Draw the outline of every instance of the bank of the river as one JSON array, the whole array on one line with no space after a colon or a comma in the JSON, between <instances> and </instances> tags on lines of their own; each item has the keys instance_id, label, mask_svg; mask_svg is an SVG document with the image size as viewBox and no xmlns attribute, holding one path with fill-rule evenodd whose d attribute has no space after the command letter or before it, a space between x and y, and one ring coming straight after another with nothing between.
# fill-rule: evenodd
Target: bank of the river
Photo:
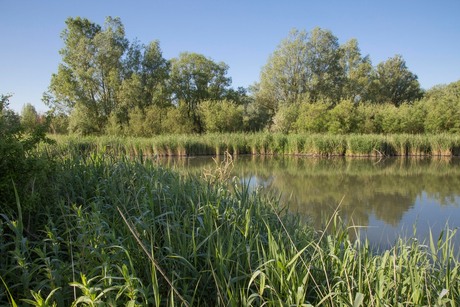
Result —
<instances>
[{"instance_id":1,"label":"bank of the river","mask_svg":"<svg viewBox=\"0 0 460 307\"><path fill-rule=\"evenodd\" d=\"M216 155L223 154L226 150L232 154L280 155L350 156L445 156L460 155L460 135L456 134L421 135L406 134L386 135L359 135L355 134L343 135L321 134L294 134L286 135L282 134L260 133L249 134L236 133L232 134L177 135L163 135L150 138L126 138L105 136L95 137L60 136L54 137L64 148L78 153L87 152L109 153L135 156L144 155L177 156Z\"/></svg>"},{"instance_id":2,"label":"bank of the river","mask_svg":"<svg viewBox=\"0 0 460 307\"><path fill-rule=\"evenodd\" d=\"M174 306L280 306L284 305L327 306L396 306L400 304L409 306L438 305L455 306L460 296L460 264L452 245L453 230L446 230L442 238L431 238L424 245L414 240L398 240L391 249L374 254L366 243L351 240L347 231L335 214L327 220L327 231L316 232L296 216L288 214L279 207L277 200L249 191L248 187L236 184L229 190L224 163L206 173L206 178L186 177L158 166L150 160L127 159L104 155L93 154L87 157L74 156L55 161L55 174L47 183L57 195L46 203L38 204L32 219L17 202L17 211L2 212L0 219L0 304L29 303L37 305L41 298L48 299L48 306L55 302L58 306L87 305Z\"/></svg>"}]
</instances>

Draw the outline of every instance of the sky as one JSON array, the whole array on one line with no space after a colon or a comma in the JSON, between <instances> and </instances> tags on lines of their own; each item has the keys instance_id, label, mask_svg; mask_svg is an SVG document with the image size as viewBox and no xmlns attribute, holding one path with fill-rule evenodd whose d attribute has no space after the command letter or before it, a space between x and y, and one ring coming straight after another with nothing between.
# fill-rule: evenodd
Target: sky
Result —
<instances>
[{"instance_id":1,"label":"sky","mask_svg":"<svg viewBox=\"0 0 460 307\"><path fill-rule=\"evenodd\" d=\"M417 75L422 88L427 89L439 84L446 84L460 80L460 0L400 0L374 1L348 0L300 1L245 0L187 0L135 0L129 1L103 0L0 0L0 94L11 94L10 107L19 113L25 104L30 103L41 113L48 109L41 101L42 94L47 90L52 74L56 72L61 59L59 51L64 45L59 34L64 30L66 18L80 16L102 25L107 16L120 17L125 28L126 36L130 41L136 39L145 44L158 39L165 59L175 58L182 52L194 52L202 54L217 62L225 62L229 67L228 76L232 78L232 87L246 87L258 81L261 69L266 63L270 55L293 28L309 31L316 27L332 31L341 44L352 38L357 39L362 55L369 55L374 66L397 54L402 55L408 68Z\"/></svg>"}]
</instances>

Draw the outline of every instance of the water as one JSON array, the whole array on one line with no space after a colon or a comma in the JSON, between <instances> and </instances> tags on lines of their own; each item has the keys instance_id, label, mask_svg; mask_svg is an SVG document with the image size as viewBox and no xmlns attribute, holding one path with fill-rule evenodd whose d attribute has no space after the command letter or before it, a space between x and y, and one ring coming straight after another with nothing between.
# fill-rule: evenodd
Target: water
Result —
<instances>
[{"instance_id":1,"label":"water","mask_svg":"<svg viewBox=\"0 0 460 307\"><path fill-rule=\"evenodd\" d=\"M403 158L371 159L291 157L273 157L241 156L234 159L233 174L254 188L259 187L265 191L279 195L282 203L287 205L290 211L299 214L319 229L324 229L324 223L337 211L339 215L350 227L351 236L357 235L368 238L371 244L380 248L389 248L399 236L416 238L421 242L428 242L430 231L436 239L447 224L452 228L460 227L460 158L429 159ZM162 164L196 173L202 173L204 169L211 169L217 166L211 157L196 157L192 158L171 159L159 160ZM456 235L456 247L460 246L460 235Z\"/></svg>"}]
</instances>

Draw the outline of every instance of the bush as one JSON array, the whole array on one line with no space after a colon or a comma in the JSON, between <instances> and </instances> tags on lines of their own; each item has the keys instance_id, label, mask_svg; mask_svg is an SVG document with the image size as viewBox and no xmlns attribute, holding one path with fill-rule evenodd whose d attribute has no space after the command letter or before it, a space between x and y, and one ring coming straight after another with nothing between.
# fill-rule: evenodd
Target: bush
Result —
<instances>
[{"instance_id":1,"label":"bush","mask_svg":"<svg viewBox=\"0 0 460 307\"><path fill-rule=\"evenodd\" d=\"M338 134L342 134L351 133L355 131L357 126L358 126L356 110L355 106L353 102L349 100L343 100L333 108L330 112L330 119L328 128L330 133Z\"/></svg>"},{"instance_id":2,"label":"bush","mask_svg":"<svg viewBox=\"0 0 460 307\"><path fill-rule=\"evenodd\" d=\"M201 117L205 132L211 133L218 132L232 132L241 131L243 124L243 108L229 101L225 100L221 101L208 100L202 102L199 107L199 113Z\"/></svg>"},{"instance_id":3,"label":"bush","mask_svg":"<svg viewBox=\"0 0 460 307\"><path fill-rule=\"evenodd\" d=\"M326 132L327 130L329 118L328 110L329 106L327 103L320 102L318 103L302 103L299 109L299 114L297 118L296 125L298 132L304 132L319 133Z\"/></svg>"},{"instance_id":4,"label":"bush","mask_svg":"<svg viewBox=\"0 0 460 307\"><path fill-rule=\"evenodd\" d=\"M296 122L298 115L298 110L300 105L293 103L291 104L281 104L278 110L273 119L273 125L270 129L274 132L279 132L284 133L295 132L295 127L294 123Z\"/></svg>"},{"instance_id":5,"label":"bush","mask_svg":"<svg viewBox=\"0 0 460 307\"><path fill-rule=\"evenodd\" d=\"M43 158L35 154L34 150L39 143L43 141L49 141L45 135L48 127L44 124L38 125L26 134L24 134L24 127L21 125L19 116L12 111L8 106L8 100L10 96L0 95L0 205L4 214L12 210L16 211L17 206L17 202L15 194L16 189L24 211L29 213L37 211L37 199L46 197L47 183L46 176L50 164Z\"/></svg>"}]
</instances>

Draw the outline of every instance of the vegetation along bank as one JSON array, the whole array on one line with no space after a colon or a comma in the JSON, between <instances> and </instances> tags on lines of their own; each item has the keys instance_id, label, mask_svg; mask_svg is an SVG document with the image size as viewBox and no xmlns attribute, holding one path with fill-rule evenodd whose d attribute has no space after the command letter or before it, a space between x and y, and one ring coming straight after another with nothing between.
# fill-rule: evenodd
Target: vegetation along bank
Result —
<instances>
[{"instance_id":1,"label":"vegetation along bank","mask_svg":"<svg viewBox=\"0 0 460 307\"><path fill-rule=\"evenodd\" d=\"M277 155L347 156L460 156L460 135L456 134L417 135L409 134L382 135L372 134L368 135L350 134L344 135L322 134L301 134L259 133L218 133L216 134L192 135L164 135L147 138L96 136L81 137L73 136L56 136L50 137L57 142L57 146L48 147L52 150L59 148L67 152L72 152L79 155L93 152L117 155L140 156L175 156L220 155L227 151L232 154Z\"/></svg>"}]
</instances>

